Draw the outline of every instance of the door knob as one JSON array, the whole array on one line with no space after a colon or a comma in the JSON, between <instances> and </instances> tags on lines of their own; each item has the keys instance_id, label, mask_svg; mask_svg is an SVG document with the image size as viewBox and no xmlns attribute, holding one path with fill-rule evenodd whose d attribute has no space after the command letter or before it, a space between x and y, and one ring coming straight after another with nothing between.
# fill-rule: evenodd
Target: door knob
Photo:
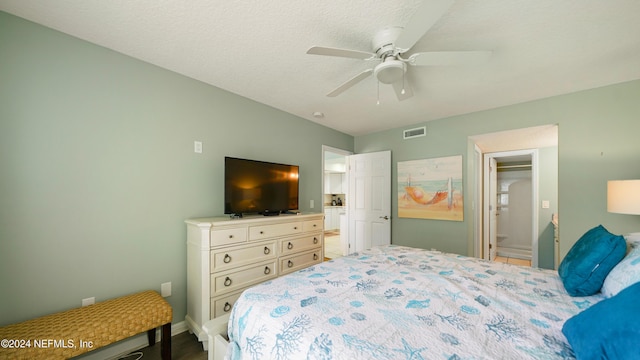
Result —
<instances>
[{"instance_id":1,"label":"door knob","mask_svg":"<svg viewBox=\"0 0 640 360\"><path fill-rule=\"evenodd\" d=\"M390 219L389 218L389 217L385 215L386 216L380 216L379 218L386 220Z\"/></svg>"}]
</instances>

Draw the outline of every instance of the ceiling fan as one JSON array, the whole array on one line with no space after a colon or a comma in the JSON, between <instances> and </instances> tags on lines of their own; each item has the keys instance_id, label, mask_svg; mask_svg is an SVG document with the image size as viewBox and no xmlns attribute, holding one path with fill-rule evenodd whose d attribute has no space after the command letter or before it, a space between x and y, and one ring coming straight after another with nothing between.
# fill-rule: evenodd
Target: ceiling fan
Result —
<instances>
[{"instance_id":1,"label":"ceiling fan","mask_svg":"<svg viewBox=\"0 0 640 360\"><path fill-rule=\"evenodd\" d=\"M405 78L407 65L414 66L460 65L479 62L487 59L491 56L491 51L453 51L417 52L407 56L410 50L449 8L455 0L425 0L405 27L387 27L378 32L372 39L373 52L314 46L308 50L307 54L352 58L380 62L377 65L358 74L327 94L328 97L335 97L373 74L381 84L392 84L399 100L404 100L413 96L413 92Z\"/></svg>"}]
</instances>

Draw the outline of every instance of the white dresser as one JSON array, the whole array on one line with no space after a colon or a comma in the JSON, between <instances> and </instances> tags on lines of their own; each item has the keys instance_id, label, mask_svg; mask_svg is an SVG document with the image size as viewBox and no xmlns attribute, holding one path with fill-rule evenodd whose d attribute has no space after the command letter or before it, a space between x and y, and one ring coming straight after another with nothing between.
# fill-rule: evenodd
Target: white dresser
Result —
<instances>
[{"instance_id":1,"label":"white dresser","mask_svg":"<svg viewBox=\"0 0 640 360\"><path fill-rule=\"evenodd\" d=\"M309 266L323 261L323 235L324 215L308 214L269 216L252 216L239 219L232 219L228 216L211 218L198 218L186 220L187 228L187 309L186 322L189 328L207 348L207 337L201 326L208 320L228 315L235 301L246 288L259 283Z\"/></svg>"}]
</instances>

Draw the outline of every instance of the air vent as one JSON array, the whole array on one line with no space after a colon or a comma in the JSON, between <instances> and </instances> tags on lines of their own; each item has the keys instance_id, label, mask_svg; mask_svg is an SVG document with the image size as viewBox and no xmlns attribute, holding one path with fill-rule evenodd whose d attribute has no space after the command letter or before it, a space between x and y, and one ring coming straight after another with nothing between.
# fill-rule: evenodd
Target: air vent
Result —
<instances>
[{"instance_id":1,"label":"air vent","mask_svg":"<svg viewBox=\"0 0 640 360\"><path fill-rule=\"evenodd\" d=\"M409 129L403 131L403 139L409 139L419 137L426 136L426 126L425 126L417 128Z\"/></svg>"}]
</instances>

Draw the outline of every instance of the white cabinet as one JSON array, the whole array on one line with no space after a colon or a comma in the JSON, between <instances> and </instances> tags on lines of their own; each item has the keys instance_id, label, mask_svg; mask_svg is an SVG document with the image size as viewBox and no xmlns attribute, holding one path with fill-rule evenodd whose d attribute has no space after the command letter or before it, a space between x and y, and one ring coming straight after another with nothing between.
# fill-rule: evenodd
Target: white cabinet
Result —
<instances>
[{"instance_id":1,"label":"white cabinet","mask_svg":"<svg viewBox=\"0 0 640 360\"><path fill-rule=\"evenodd\" d=\"M344 194L345 192L343 188L343 184L344 174L342 173L331 173L330 176L331 190L331 194Z\"/></svg>"},{"instance_id":2,"label":"white cabinet","mask_svg":"<svg viewBox=\"0 0 640 360\"><path fill-rule=\"evenodd\" d=\"M253 216L240 219L231 219L227 217L189 219L185 221L187 225L187 315L185 320L189 328L206 347L207 337L202 328L206 321L229 314L236 300L246 288L264 281L319 263L323 261L323 235L324 223L323 214L302 214L298 215L283 215L271 217Z\"/></svg>"},{"instance_id":3,"label":"white cabinet","mask_svg":"<svg viewBox=\"0 0 640 360\"><path fill-rule=\"evenodd\" d=\"M325 173L324 176L324 194L331 194L331 174L329 173Z\"/></svg>"},{"instance_id":4,"label":"white cabinet","mask_svg":"<svg viewBox=\"0 0 640 360\"><path fill-rule=\"evenodd\" d=\"M324 214L325 212L324 230L336 230L340 228L340 215L345 213L344 207L325 207Z\"/></svg>"},{"instance_id":5,"label":"white cabinet","mask_svg":"<svg viewBox=\"0 0 640 360\"><path fill-rule=\"evenodd\" d=\"M345 181L346 177L344 173L325 173L325 177L324 192L326 194L346 194L346 186Z\"/></svg>"},{"instance_id":6,"label":"white cabinet","mask_svg":"<svg viewBox=\"0 0 640 360\"><path fill-rule=\"evenodd\" d=\"M327 230L331 230L333 229L332 216L333 212L332 208L326 207L325 206L324 213L325 216L324 221L324 229Z\"/></svg>"}]
</instances>

